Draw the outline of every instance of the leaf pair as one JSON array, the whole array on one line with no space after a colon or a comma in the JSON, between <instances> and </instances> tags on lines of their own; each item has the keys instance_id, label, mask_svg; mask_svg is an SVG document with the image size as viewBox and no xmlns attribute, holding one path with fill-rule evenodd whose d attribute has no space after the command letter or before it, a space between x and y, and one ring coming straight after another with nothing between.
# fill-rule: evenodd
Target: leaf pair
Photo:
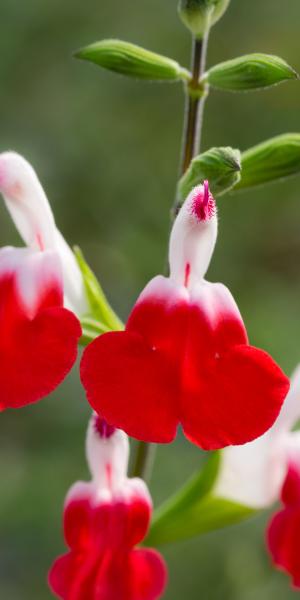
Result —
<instances>
[{"instance_id":1,"label":"leaf pair","mask_svg":"<svg viewBox=\"0 0 300 600\"><path fill-rule=\"evenodd\" d=\"M172 59L145 49L130 43L119 40L110 39L97 42L78 51L75 55L78 58L92 62L106 69L128 76L146 80L169 81L188 81L191 77L189 72ZM265 54L256 53L243 56L218 64L207 71L203 78L202 85L205 81L213 87L223 90L236 91L244 91L268 87L290 79L295 79L299 76L285 61L278 57Z\"/></svg>"}]
</instances>

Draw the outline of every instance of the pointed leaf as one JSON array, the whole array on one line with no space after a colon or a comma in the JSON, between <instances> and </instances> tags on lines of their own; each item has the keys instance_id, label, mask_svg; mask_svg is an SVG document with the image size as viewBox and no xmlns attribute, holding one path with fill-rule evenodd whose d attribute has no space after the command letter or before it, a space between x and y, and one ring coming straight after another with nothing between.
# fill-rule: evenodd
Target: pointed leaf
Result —
<instances>
[{"instance_id":1,"label":"pointed leaf","mask_svg":"<svg viewBox=\"0 0 300 600\"><path fill-rule=\"evenodd\" d=\"M192 161L187 171L181 179L178 186L180 196L182 200L186 197L195 186L202 183L206 178L209 182L211 190L214 196L223 194L237 184L240 179L240 151L229 147L221 147L219 148L212 148L196 157Z\"/></svg>"},{"instance_id":2,"label":"pointed leaf","mask_svg":"<svg viewBox=\"0 0 300 600\"><path fill-rule=\"evenodd\" d=\"M130 43L119 40L110 39L100 41L85 47L74 53L77 58L92 62L106 69L128 76L142 79L153 80L164 80L177 81L182 79L186 80L190 77L188 71L180 66L177 62L169 58L145 49Z\"/></svg>"},{"instance_id":3,"label":"pointed leaf","mask_svg":"<svg viewBox=\"0 0 300 600\"><path fill-rule=\"evenodd\" d=\"M291 67L282 59L276 56L256 53L243 56L221 63L211 68L206 74L204 78L208 81L211 86L219 89L233 91L244 91L268 87L290 79L297 79L298 76L295 70Z\"/></svg>"},{"instance_id":4,"label":"pointed leaf","mask_svg":"<svg viewBox=\"0 0 300 600\"><path fill-rule=\"evenodd\" d=\"M178 514L172 519L156 519L144 544L151 546L157 546L181 541L202 535L202 534L236 524L256 514L257 511L246 506L208 494L196 504L180 514Z\"/></svg>"},{"instance_id":5,"label":"pointed leaf","mask_svg":"<svg viewBox=\"0 0 300 600\"><path fill-rule=\"evenodd\" d=\"M116 330L121 330L124 326L113 310L110 306L107 300L99 282L87 264L80 249L77 246L74 251L77 261L83 277L92 317L97 321L99 328L106 328L107 331ZM83 321L83 327L84 325L84 319Z\"/></svg>"},{"instance_id":6,"label":"pointed leaf","mask_svg":"<svg viewBox=\"0 0 300 600\"><path fill-rule=\"evenodd\" d=\"M249 149L242 154L242 176L240 181L234 189L235 190L244 189L265 184L280 179L300 173L300 133L291 133L278 136L257 145Z\"/></svg>"}]
</instances>

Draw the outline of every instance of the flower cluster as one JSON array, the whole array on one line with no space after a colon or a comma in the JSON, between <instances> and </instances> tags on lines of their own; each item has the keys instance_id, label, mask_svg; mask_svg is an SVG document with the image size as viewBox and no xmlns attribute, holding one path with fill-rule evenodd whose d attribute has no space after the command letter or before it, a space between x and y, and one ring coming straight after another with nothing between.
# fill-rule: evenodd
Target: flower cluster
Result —
<instances>
[{"instance_id":1,"label":"flower cluster","mask_svg":"<svg viewBox=\"0 0 300 600\"><path fill-rule=\"evenodd\" d=\"M64 514L64 529L66 542L70 548L69 552L56 560L49 574L49 584L54 593L63 600L155 600L161 597L166 584L166 569L163 559L155 550L149 549L135 548L144 538L148 530L152 508L151 499L145 483L139 478L128 479L126 475L128 459L128 440L125 433L110 426L98 416L93 415L89 425L87 439L87 458L92 476L91 482L78 482L70 490L65 501Z\"/></svg>"},{"instance_id":2,"label":"flower cluster","mask_svg":"<svg viewBox=\"0 0 300 600\"><path fill-rule=\"evenodd\" d=\"M174 439L180 425L189 441L206 450L224 448L221 468L214 491L217 495L257 508L268 505L281 496L283 509L273 517L268 530L268 543L274 562L292 575L294 584L300 587L300 563L298 559L298 541L300 529L300 434L290 432L299 415L300 371L295 374L289 394L289 381L280 368L267 353L250 345L240 312L229 290L222 283L210 283L205 279L217 238L217 208L207 182L191 192L178 214L171 232L169 250L170 276L158 275L146 285L129 316L124 331L110 331L98 337L85 349L81 364L81 379L94 412L87 435L87 456L93 480L75 484L67 495L64 511L64 530L69 552L56 560L50 572L49 583L54 593L64 600L152 600L160 598L165 587L166 571L162 557L154 550L136 547L146 536L152 512L150 495L142 479L127 479L128 435L145 442L169 443ZM2 334L0 344L0 409L17 408L41 399L57 387L73 366L81 333L79 318L91 311L83 277L72 252L56 226L48 201L35 173L27 161L13 152L0 154L0 189L9 212L27 247L21 248L4 247L0 251L0 322Z\"/></svg>"}]
</instances>

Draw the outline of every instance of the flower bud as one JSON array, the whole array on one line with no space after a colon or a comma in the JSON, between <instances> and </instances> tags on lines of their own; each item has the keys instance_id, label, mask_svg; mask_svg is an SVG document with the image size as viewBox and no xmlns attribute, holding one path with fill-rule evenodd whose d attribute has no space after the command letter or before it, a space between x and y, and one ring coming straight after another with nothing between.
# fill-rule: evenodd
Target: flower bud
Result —
<instances>
[{"instance_id":1,"label":"flower bud","mask_svg":"<svg viewBox=\"0 0 300 600\"><path fill-rule=\"evenodd\" d=\"M192 189L200 184L205 180L209 180L210 188L213 195L220 195L231 189L240 181L241 159L239 150L228 147L214 147L195 157L192 161L188 169L179 182L178 188L180 196L183 200L190 193Z\"/></svg>"},{"instance_id":2,"label":"flower bud","mask_svg":"<svg viewBox=\"0 0 300 600\"><path fill-rule=\"evenodd\" d=\"M216 23L226 10L229 4L230 0L180 0L178 10L181 20L186 26L197 38L201 39L210 27Z\"/></svg>"}]
</instances>

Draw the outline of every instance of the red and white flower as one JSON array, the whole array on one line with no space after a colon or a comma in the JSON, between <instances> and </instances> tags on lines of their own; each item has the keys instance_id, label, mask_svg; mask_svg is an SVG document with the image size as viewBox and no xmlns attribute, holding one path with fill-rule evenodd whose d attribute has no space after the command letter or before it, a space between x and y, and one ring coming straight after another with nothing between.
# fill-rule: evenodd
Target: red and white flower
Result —
<instances>
[{"instance_id":1,"label":"red and white flower","mask_svg":"<svg viewBox=\"0 0 300 600\"><path fill-rule=\"evenodd\" d=\"M279 417L271 429L260 438L243 446L227 448L222 452L222 460L220 472L214 491L214 495L257 509L268 507L281 498L283 508L272 517L267 532L267 544L274 564L280 569L291 575L294 587L300 587L300 431L292 431L300 416L300 367L299 365L291 379L291 389L285 401Z\"/></svg>"},{"instance_id":2,"label":"red and white flower","mask_svg":"<svg viewBox=\"0 0 300 600\"><path fill-rule=\"evenodd\" d=\"M25 159L13 152L0 153L0 189L7 207L18 230L28 248L3 247L0 252L0 410L10 407L16 408L38 400L52 391L65 377L75 361L77 353L77 343L81 333L80 325L75 315L64 307L64 290L72 308L82 308L85 301L79 279L80 274L71 251L55 226L53 215L43 190L33 169Z\"/></svg>"},{"instance_id":3,"label":"red and white flower","mask_svg":"<svg viewBox=\"0 0 300 600\"><path fill-rule=\"evenodd\" d=\"M293 431L293 428L300 417L300 366L298 366L291 378L291 386L278 419L269 431L254 441L241 446L225 448L222 453L220 472L213 492L219 496L245 505L252 508L257 509L268 507L278 500L291 458L298 453L300 459L300 432Z\"/></svg>"},{"instance_id":4,"label":"red and white flower","mask_svg":"<svg viewBox=\"0 0 300 600\"><path fill-rule=\"evenodd\" d=\"M210 262L217 236L217 219L215 203L206 183L192 191L176 218L171 234L169 255L170 277L156 276L144 289L130 315L124 332L107 333L93 341L85 351L81 365L81 375L90 405L109 421L135 438L152 442L170 442L174 439L179 423L183 428L186 437L201 447L209 450L236 444L242 444L258 437L271 427L277 417L289 387L288 379L268 354L249 345L246 331L237 306L229 290L223 284L207 282L204 278Z\"/></svg>"},{"instance_id":5,"label":"red and white flower","mask_svg":"<svg viewBox=\"0 0 300 600\"><path fill-rule=\"evenodd\" d=\"M94 415L91 420L87 438L87 456L92 476L91 482L78 482L70 490L66 498L64 510L64 529L66 542L70 551L56 560L49 573L49 583L52 590L58 597L65 600L155 600L161 597L166 584L166 568L163 560L157 552L151 549L136 548L146 535L149 525L152 508L151 499L145 483L140 479L128 479L126 475L129 449L127 437L125 433L110 426L98 416Z\"/></svg>"}]
</instances>

